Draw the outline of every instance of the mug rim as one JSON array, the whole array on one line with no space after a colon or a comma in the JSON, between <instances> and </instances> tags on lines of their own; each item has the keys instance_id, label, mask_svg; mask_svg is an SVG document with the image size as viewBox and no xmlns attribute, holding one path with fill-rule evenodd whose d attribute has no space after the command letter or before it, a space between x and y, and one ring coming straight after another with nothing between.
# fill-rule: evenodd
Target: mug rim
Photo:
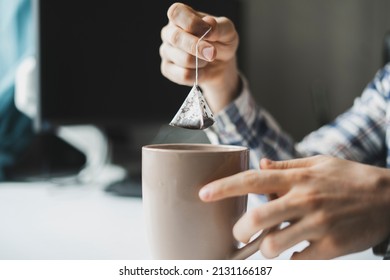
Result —
<instances>
[{"instance_id":1,"label":"mug rim","mask_svg":"<svg viewBox=\"0 0 390 280\"><path fill-rule=\"evenodd\" d=\"M244 146L238 145L222 144L200 143L164 143L160 144L150 144L142 146L142 150L149 151L169 152L182 153L203 153L205 152L210 153L233 152L238 152L247 151L250 149ZM191 149L186 147L198 148L196 149Z\"/></svg>"}]
</instances>

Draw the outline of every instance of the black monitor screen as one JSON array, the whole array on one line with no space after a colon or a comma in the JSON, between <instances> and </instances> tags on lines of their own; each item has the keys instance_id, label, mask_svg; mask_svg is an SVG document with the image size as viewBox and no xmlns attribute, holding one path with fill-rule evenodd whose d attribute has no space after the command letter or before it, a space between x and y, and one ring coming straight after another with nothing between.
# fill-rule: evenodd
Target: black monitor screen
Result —
<instances>
[{"instance_id":1,"label":"black monitor screen","mask_svg":"<svg viewBox=\"0 0 390 280\"><path fill-rule=\"evenodd\" d=\"M177 111L189 92L189 87L179 86L163 77L160 71L159 47L161 43L160 30L168 22L167 10L174 1L160 0L155 1L103 0L69 0L65 1L39 0L38 4L39 18L38 22L39 38L40 93L40 121L55 125L68 124L116 124L147 121L169 122ZM197 1L181 1L191 5L197 9L214 14L227 16L237 21L238 12L236 0L199 0Z\"/></svg>"}]
</instances>

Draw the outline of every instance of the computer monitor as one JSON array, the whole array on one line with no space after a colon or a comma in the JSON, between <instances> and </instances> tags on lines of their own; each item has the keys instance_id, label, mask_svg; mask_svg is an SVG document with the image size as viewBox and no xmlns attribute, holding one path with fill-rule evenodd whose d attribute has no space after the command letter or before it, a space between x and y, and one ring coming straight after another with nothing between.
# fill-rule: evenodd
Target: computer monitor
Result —
<instances>
[{"instance_id":1,"label":"computer monitor","mask_svg":"<svg viewBox=\"0 0 390 280\"><path fill-rule=\"evenodd\" d=\"M91 124L103 128L112 138L123 139L122 135L127 135L132 127L142 128L157 124L168 124L184 101L190 88L178 85L165 78L160 71L161 60L159 54L161 28L168 23L167 10L174 1L167 0L145 1L112 0L108 1L98 0L70 0L64 1L36 0L38 41L39 101L38 117L35 122L37 130L43 131L48 127L56 127L66 125ZM239 15L238 0L191 0L183 1L196 9L216 15L227 16L231 18L238 24Z\"/></svg>"},{"instance_id":2,"label":"computer monitor","mask_svg":"<svg viewBox=\"0 0 390 280\"><path fill-rule=\"evenodd\" d=\"M40 94L39 127L43 128L47 122L53 125L76 124L117 125L128 125L132 123L161 122L169 122L176 112L188 93L189 88L175 84L163 77L160 71L159 47L161 43L160 30L167 22L167 8L175 1L163 0L154 1L98 0L70 0L64 1L38 0L39 61L40 81ZM200 0L196 1L183 1L202 11L237 18L236 1L228 0Z\"/></svg>"}]
</instances>

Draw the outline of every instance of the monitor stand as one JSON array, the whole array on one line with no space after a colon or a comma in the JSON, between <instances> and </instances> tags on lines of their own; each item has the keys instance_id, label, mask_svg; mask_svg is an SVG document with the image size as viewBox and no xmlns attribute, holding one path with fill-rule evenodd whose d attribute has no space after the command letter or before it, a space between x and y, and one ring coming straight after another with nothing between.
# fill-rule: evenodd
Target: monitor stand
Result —
<instances>
[{"instance_id":1,"label":"monitor stand","mask_svg":"<svg viewBox=\"0 0 390 280\"><path fill-rule=\"evenodd\" d=\"M76 147L86 155L86 164L83 170L81 170L77 176L78 180L82 183L96 183L101 184L102 182L96 179L101 171L108 165L116 166L123 170L123 176L116 177L109 180L102 180L105 191L113 195L129 197L142 197L141 176L141 160L139 150L135 145L129 135L130 130L121 127L116 129L110 128L110 129L90 125L84 126L63 127L58 130L57 134L62 138L71 144Z\"/></svg>"},{"instance_id":2,"label":"monitor stand","mask_svg":"<svg viewBox=\"0 0 390 280\"><path fill-rule=\"evenodd\" d=\"M85 167L78 175L78 180L82 183L100 183L96 178L98 174L105 166L110 165L116 166L123 170L124 175L108 180L104 180L103 186L105 191L113 195L128 197L142 197L141 170L141 164L140 149L134 143L131 131L122 127L116 128L105 128L88 125L90 126L74 126L69 128L63 127L57 132L59 136L83 152L87 158Z\"/></svg>"},{"instance_id":3,"label":"monitor stand","mask_svg":"<svg viewBox=\"0 0 390 280\"><path fill-rule=\"evenodd\" d=\"M110 161L115 165L121 166L126 172L124 177L110 183L105 187L105 191L113 195L127 197L135 197L140 198L142 197L141 162L141 149L144 138L149 140L152 136L142 136L142 128L128 127L125 128L121 126L117 127L110 127L104 129L104 132L107 137L109 144L111 153L111 157ZM139 137L143 138L138 140Z\"/></svg>"},{"instance_id":4,"label":"monitor stand","mask_svg":"<svg viewBox=\"0 0 390 280\"><path fill-rule=\"evenodd\" d=\"M141 198L142 196L142 188L141 175L140 173L136 173L134 174L128 174L122 179L118 181L114 182L111 183L106 186L105 191L114 195L122 196L127 197L137 197Z\"/></svg>"}]
</instances>

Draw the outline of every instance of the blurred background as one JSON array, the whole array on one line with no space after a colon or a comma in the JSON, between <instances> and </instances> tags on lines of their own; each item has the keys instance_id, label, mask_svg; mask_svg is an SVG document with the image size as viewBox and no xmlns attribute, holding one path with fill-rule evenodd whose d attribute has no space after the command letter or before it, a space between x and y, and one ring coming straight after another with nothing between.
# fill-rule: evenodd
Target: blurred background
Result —
<instances>
[{"instance_id":1,"label":"blurred background","mask_svg":"<svg viewBox=\"0 0 390 280\"><path fill-rule=\"evenodd\" d=\"M19 180L39 174L41 179L76 172L84 167L90 160L91 152L86 151L88 141L77 139L74 134L101 135L100 141L103 151L98 160L111 162L122 166L140 180L141 146L151 143L178 142L209 142L203 131L197 131L173 128L168 125L187 95L190 88L174 84L161 76L158 50L161 43L160 30L167 23L166 10L175 1L165 0L152 3L121 1L112 2L98 1L59 1L37 0L27 1L17 0L32 9L32 30L30 35L36 51L30 54L35 60L33 70L21 67L26 77L19 79L19 100L33 100L34 113L17 107L31 118L34 135L32 142L15 160L17 168L8 168L5 177L11 180ZM285 130L297 141L313 130L330 121L349 107L386 60L386 34L390 29L390 0L297 0L293 1L283 0L185 0L184 2L199 10L216 15L229 17L233 20L240 35L240 43L238 52L240 69L249 81L251 91L258 103L270 112ZM69 129L69 127L94 125L95 131L85 128Z\"/></svg>"},{"instance_id":2,"label":"blurred background","mask_svg":"<svg viewBox=\"0 0 390 280\"><path fill-rule=\"evenodd\" d=\"M317 0L298 0L294 1L282 0L242 0L241 44L240 49L242 55L241 66L250 81L252 92L260 104L269 110L283 127L297 140L324 123L328 122L352 105L353 99L359 95L378 69L383 65L384 42L386 34L390 29L390 0L331 0L327 1Z\"/></svg>"}]
</instances>

